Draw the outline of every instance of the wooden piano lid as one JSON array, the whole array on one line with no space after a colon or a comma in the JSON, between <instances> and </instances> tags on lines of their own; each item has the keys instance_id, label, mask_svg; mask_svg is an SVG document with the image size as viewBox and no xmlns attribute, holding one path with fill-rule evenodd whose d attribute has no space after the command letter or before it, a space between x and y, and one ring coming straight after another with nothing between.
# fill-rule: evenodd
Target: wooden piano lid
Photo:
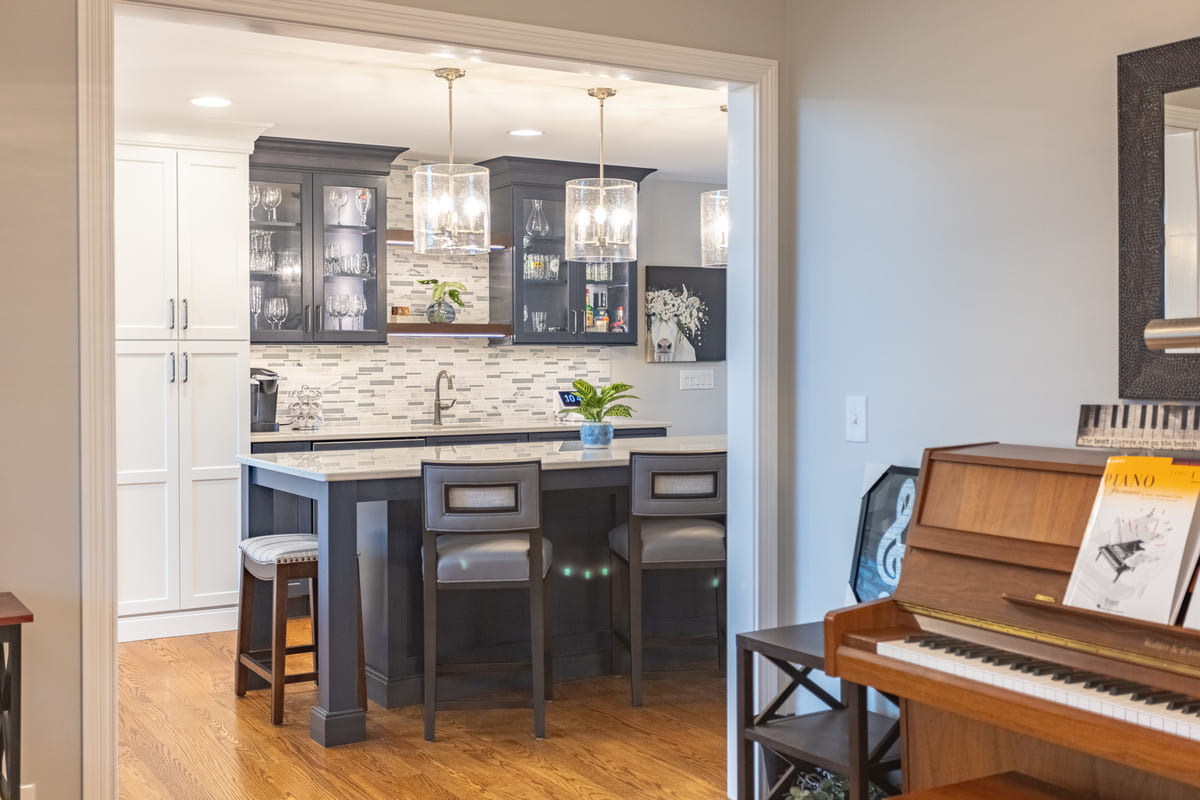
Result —
<instances>
[{"instance_id":1,"label":"wooden piano lid","mask_svg":"<svg viewBox=\"0 0 1200 800\"><path fill-rule=\"evenodd\" d=\"M893 800L1086 800L1083 796L1035 779L1018 772L1007 772L1000 774L898 796Z\"/></svg>"},{"instance_id":2,"label":"wooden piano lid","mask_svg":"<svg viewBox=\"0 0 1200 800\"><path fill-rule=\"evenodd\" d=\"M1200 678L1200 633L1093 612L1062 608L1061 604L1110 452L989 443L929 450L925 452L900 582L893 597L902 607L915 613L1028 637L1034 635L1063 646L1102 647L1106 656L1124 659L1123 653L1146 666L1169 668Z\"/></svg>"}]
</instances>

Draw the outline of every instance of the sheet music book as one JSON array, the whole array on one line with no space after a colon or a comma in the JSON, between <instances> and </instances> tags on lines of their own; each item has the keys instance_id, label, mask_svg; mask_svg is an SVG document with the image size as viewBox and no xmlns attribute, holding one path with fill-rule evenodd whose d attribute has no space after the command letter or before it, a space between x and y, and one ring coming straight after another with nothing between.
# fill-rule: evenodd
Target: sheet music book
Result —
<instances>
[{"instance_id":1,"label":"sheet music book","mask_svg":"<svg viewBox=\"0 0 1200 800\"><path fill-rule=\"evenodd\" d=\"M1175 463L1170 457L1116 457L1109 458L1063 602L1069 605L1170 625L1177 619L1185 592L1200 553L1200 516L1196 513L1200 490L1200 466Z\"/></svg>"}]
</instances>

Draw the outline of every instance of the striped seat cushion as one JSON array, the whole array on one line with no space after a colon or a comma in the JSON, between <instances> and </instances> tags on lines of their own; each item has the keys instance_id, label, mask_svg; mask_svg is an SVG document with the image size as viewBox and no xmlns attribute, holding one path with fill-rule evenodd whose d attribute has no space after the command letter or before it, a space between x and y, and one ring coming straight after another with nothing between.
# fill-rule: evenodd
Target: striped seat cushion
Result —
<instances>
[{"instance_id":1,"label":"striped seat cushion","mask_svg":"<svg viewBox=\"0 0 1200 800\"><path fill-rule=\"evenodd\" d=\"M263 565L282 564L316 561L318 557L318 537L313 534L302 534L296 533L259 536L245 539L240 542L239 547L246 558Z\"/></svg>"}]
</instances>

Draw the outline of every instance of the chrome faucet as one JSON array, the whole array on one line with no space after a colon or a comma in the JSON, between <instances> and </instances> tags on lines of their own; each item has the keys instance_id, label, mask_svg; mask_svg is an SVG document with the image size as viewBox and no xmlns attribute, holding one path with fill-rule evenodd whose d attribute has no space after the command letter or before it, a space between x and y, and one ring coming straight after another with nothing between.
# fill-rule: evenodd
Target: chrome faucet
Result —
<instances>
[{"instance_id":1,"label":"chrome faucet","mask_svg":"<svg viewBox=\"0 0 1200 800\"><path fill-rule=\"evenodd\" d=\"M435 395L434 418L433 424L436 426L442 426L442 411L451 409L456 404L456 399L452 399L447 403L443 405L440 394L442 378L446 377L447 389L454 389L453 377L445 370L441 370L438 374L435 383Z\"/></svg>"}]
</instances>

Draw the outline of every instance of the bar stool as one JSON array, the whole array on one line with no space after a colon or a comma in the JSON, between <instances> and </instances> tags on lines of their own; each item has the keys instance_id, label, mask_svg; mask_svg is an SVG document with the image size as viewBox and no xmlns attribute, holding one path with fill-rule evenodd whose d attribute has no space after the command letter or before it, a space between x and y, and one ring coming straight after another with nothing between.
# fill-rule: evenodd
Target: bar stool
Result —
<instances>
[{"instance_id":1,"label":"bar stool","mask_svg":"<svg viewBox=\"0 0 1200 800\"><path fill-rule=\"evenodd\" d=\"M283 720L283 697L285 684L319 680L316 659L318 628L316 604L318 556L318 538L312 534L279 534L246 538L240 542L242 569L235 662L235 694L240 697L245 695L250 670L266 680L270 686L272 722L279 726ZM309 580L312 643L306 645L286 646L288 583L296 578ZM250 633L253 610L255 580L273 583L272 643L270 651L251 651ZM358 629L358 702L365 712L367 706L361 599L358 593L357 625ZM308 672L285 674L286 655L313 653L314 669Z\"/></svg>"},{"instance_id":2,"label":"bar stool","mask_svg":"<svg viewBox=\"0 0 1200 800\"><path fill-rule=\"evenodd\" d=\"M471 463L422 462L424 524L422 554L424 586L424 719L426 740L434 741L438 676L469 672L531 670L535 738L545 736L545 703L552 691L550 602L551 542L543 538L541 528L541 461L521 462ZM439 664L437 656L438 592L449 590L482 590L528 588L530 604L531 657L529 662ZM440 704L442 708L496 706L485 702L464 701Z\"/></svg>"},{"instance_id":3,"label":"bar stool","mask_svg":"<svg viewBox=\"0 0 1200 800\"><path fill-rule=\"evenodd\" d=\"M612 671L619 674L621 663L620 645L630 652L631 705L642 706L643 634L643 572L655 570L712 570L716 594L718 663L723 674L725 667L725 574L726 454L702 453L630 453L630 512L628 520L609 531L611 575L610 594L612 621ZM628 633L618 630L621 594L615 586L617 567L623 564L627 575ZM709 637L679 637L655 639L654 644L681 643Z\"/></svg>"}]
</instances>

